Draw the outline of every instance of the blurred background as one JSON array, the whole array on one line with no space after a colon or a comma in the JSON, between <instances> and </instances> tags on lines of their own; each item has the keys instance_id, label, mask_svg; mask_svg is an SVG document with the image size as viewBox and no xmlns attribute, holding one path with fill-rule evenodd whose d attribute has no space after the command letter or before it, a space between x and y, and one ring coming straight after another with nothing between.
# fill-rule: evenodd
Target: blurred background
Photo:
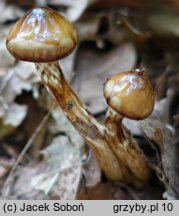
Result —
<instances>
[{"instance_id":1,"label":"blurred background","mask_svg":"<svg viewBox=\"0 0 179 216\"><path fill-rule=\"evenodd\" d=\"M169 128L172 134L173 143L177 145L178 141L179 111L179 0L158 0L154 1L140 0L35 0L0 0L0 189L1 197L20 199L161 199L165 189L164 185L155 174L150 183L141 188L132 188L124 184L109 182L101 173L99 166L83 140L68 122L59 108L55 107L51 98L41 83L33 63L18 61L11 56L6 48L6 35L11 27L25 12L33 7L46 6L53 8L63 15L76 26L79 38L78 48L71 54L60 62L66 78L77 94L86 105L91 113L100 121L103 119L107 106L103 96L103 84L108 77L120 72L140 68L145 68L152 82L155 92L155 112L163 124ZM142 146L147 142L144 138L136 122L125 120L126 125ZM178 170L175 166L167 176L167 181L172 178L172 186L179 192L177 178ZM152 156L148 155L153 164L159 164L162 154L159 160ZM178 164L176 157L172 156L174 160L169 166L173 167L173 163ZM172 150L175 156L178 148ZM161 142L154 138L153 143Z\"/></svg>"}]
</instances>

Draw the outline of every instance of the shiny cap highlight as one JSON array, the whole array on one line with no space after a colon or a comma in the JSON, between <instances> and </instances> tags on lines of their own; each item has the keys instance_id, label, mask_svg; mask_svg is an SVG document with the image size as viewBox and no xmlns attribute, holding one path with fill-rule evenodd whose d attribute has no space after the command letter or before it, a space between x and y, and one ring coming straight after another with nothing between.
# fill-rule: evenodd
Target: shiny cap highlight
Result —
<instances>
[{"instance_id":1,"label":"shiny cap highlight","mask_svg":"<svg viewBox=\"0 0 179 216\"><path fill-rule=\"evenodd\" d=\"M52 9L45 7L39 8L34 8L27 12L12 28L8 34L6 44L7 48L12 55L16 58L20 60L28 61L33 62L50 62L58 60L70 54L76 46L78 40L76 31L72 24L61 15Z\"/></svg>"}]
</instances>

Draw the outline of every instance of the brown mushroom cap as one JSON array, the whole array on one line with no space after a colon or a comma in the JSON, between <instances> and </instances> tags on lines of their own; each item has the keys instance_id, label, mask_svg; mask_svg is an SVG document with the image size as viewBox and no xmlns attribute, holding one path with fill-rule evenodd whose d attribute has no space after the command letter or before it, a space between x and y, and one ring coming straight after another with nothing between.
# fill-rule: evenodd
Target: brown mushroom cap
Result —
<instances>
[{"instance_id":1,"label":"brown mushroom cap","mask_svg":"<svg viewBox=\"0 0 179 216\"><path fill-rule=\"evenodd\" d=\"M40 8L34 8L27 12L12 28L8 34L6 44L9 51L15 58L26 61L35 62L49 62L58 60L66 56L72 52L75 47L77 43L77 35L75 29L70 22L66 20L63 16L59 14L55 11L51 9L46 7Z\"/></svg>"},{"instance_id":2,"label":"brown mushroom cap","mask_svg":"<svg viewBox=\"0 0 179 216\"><path fill-rule=\"evenodd\" d=\"M142 70L136 69L138 70L123 72L118 74L108 79L104 86L104 96L109 106L110 106L117 112L125 117L132 119L137 120L143 119L147 117L152 113L154 105L154 95L152 86L150 81L144 72L144 70Z\"/></svg>"}]
</instances>

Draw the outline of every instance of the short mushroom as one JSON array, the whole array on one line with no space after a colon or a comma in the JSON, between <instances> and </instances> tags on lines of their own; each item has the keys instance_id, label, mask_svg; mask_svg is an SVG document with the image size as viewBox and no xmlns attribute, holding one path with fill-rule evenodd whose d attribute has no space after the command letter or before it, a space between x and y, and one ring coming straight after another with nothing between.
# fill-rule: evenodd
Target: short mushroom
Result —
<instances>
[{"instance_id":1,"label":"short mushroom","mask_svg":"<svg viewBox=\"0 0 179 216\"><path fill-rule=\"evenodd\" d=\"M105 118L106 134L106 138L110 146L114 153L121 163L125 164L132 173L139 179L145 181L150 178L150 174L148 166L136 142L132 137L129 131L124 126L122 123L123 118L126 117L133 120L141 120L147 117L152 113L154 105L154 94L152 86L150 81L146 75L145 71L137 69L136 70L124 72L118 74L112 77L107 80L104 86L104 96L110 108L109 108Z\"/></svg>"},{"instance_id":2,"label":"short mushroom","mask_svg":"<svg viewBox=\"0 0 179 216\"><path fill-rule=\"evenodd\" d=\"M120 180L126 178L125 175L128 175L124 166L119 164L118 160L109 147L104 135L104 127L96 121L94 117L90 114L74 92L70 87L65 79L59 64L57 61L58 60L70 54L76 46L78 40L75 28L62 16L52 9L45 7L40 8L34 8L29 11L13 26L8 35L6 44L9 51L15 58L25 61L34 62L37 70L41 77L43 83L49 92L55 99L57 103L61 108L66 116L72 124L81 135L89 146L93 151L102 169L108 178L114 180Z\"/></svg>"}]
</instances>

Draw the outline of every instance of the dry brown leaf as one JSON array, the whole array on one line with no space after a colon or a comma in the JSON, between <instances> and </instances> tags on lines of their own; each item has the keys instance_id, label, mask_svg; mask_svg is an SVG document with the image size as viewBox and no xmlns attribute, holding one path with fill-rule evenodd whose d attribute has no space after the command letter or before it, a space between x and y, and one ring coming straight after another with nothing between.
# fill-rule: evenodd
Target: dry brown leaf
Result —
<instances>
[{"instance_id":1,"label":"dry brown leaf","mask_svg":"<svg viewBox=\"0 0 179 216\"><path fill-rule=\"evenodd\" d=\"M174 11L166 10L158 10L152 12L146 16L145 24L150 32L153 34L163 36L179 36L179 18L178 13L174 13Z\"/></svg>"},{"instance_id":2,"label":"dry brown leaf","mask_svg":"<svg viewBox=\"0 0 179 216\"><path fill-rule=\"evenodd\" d=\"M102 182L100 183L94 187L91 187L83 188L80 192L77 198L77 199L82 200L109 200L113 199L111 191L111 186L110 184L102 183Z\"/></svg>"},{"instance_id":3,"label":"dry brown leaf","mask_svg":"<svg viewBox=\"0 0 179 216\"><path fill-rule=\"evenodd\" d=\"M167 124L168 122L169 124L169 117L170 109L171 101L173 97L174 93L173 89L169 89L169 87L167 91L166 97L161 99L161 100L155 102L155 105L154 109L157 114L162 120L163 122Z\"/></svg>"},{"instance_id":4,"label":"dry brown leaf","mask_svg":"<svg viewBox=\"0 0 179 216\"><path fill-rule=\"evenodd\" d=\"M149 2L145 0L136 0L135 2L132 0L105 0L106 1L100 0L96 0L94 6L92 7L103 8L108 8L112 7L110 8L122 7L126 7L138 9L144 8L146 6L146 2L148 6L149 4Z\"/></svg>"},{"instance_id":5,"label":"dry brown leaf","mask_svg":"<svg viewBox=\"0 0 179 216\"><path fill-rule=\"evenodd\" d=\"M18 196L24 197L27 199L32 199L37 198L39 194L42 195L43 193L43 199L48 197L50 199L75 199L78 188L78 185L80 181L81 173L81 159L80 152L71 144L66 136L60 136L56 137L48 148L44 149L41 153L43 157L41 162L38 161L30 165L30 164L26 167L22 167L18 170L17 174L17 180L15 184L14 190L14 194L16 197L16 200Z\"/></svg>"},{"instance_id":6,"label":"dry brown leaf","mask_svg":"<svg viewBox=\"0 0 179 216\"><path fill-rule=\"evenodd\" d=\"M142 196L139 198L137 189L136 191L131 189L130 188L129 186L121 184L115 183L109 181L105 183L103 182L98 183L96 186L92 187L85 187L85 184L84 186L80 191L80 192L77 198L83 200L122 200L131 199L129 200L136 199L145 199L145 194L146 190L140 191L141 193L144 191L143 196ZM151 193L148 197L153 194ZM151 199L152 195L150 198Z\"/></svg>"},{"instance_id":7,"label":"dry brown leaf","mask_svg":"<svg viewBox=\"0 0 179 216\"><path fill-rule=\"evenodd\" d=\"M95 114L105 110L106 106L106 103L103 97L103 85L107 78L108 77L120 72L130 70L135 66L136 62L136 51L134 47L131 43L125 43L115 48L108 52L100 52L97 48L90 46L92 45L81 47L78 52L77 59L76 78L72 84L76 91L80 97L87 105L90 111Z\"/></svg>"},{"instance_id":8,"label":"dry brown leaf","mask_svg":"<svg viewBox=\"0 0 179 216\"><path fill-rule=\"evenodd\" d=\"M152 116L144 120L140 121L140 127L142 132L150 143L154 148L159 149L159 153L156 153L158 156L157 160L155 160L155 164L153 164L160 180L164 183L167 192L172 193L173 193L174 197L179 197L179 188L178 181L179 177L178 172L178 166L179 162L178 157L178 144L175 137L174 131L171 131L160 119L155 116Z\"/></svg>"},{"instance_id":9,"label":"dry brown leaf","mask_svg":"<svg viewBox=\"0 0 179 216\"><path fill-rule=\"evenodd\" d=\"M78 34L81 41L85 41L96 40L97 33L99 26L101 18L101 15L95 14L88 16L90 15L86 15L86 18L84 13L84 15L79 21L75 23L75 25L77 29Z\"/></svg>"}]
</instances>

